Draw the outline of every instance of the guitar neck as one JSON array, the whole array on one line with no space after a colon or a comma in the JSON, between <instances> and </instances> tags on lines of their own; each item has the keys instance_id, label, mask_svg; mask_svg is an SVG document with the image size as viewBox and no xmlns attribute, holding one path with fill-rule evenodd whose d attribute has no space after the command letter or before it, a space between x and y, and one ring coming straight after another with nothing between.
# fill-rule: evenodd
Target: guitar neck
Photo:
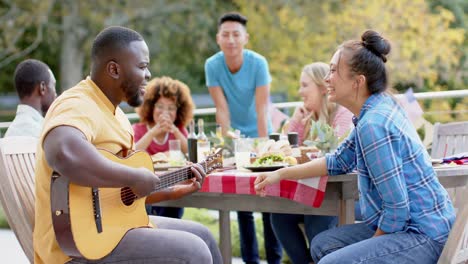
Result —
<instances>
[{"instance_id":1,"label":"guitar neck","mask_svg":"<svg viewBox=\"0 0 468 264\"><path fill-rule=\"evenodd\" d=\"M189 165L186 167L173 171L169 172L159 176L160 180L160 183L158 187L154 190L155 192L172 186L178 183L194 177ZM204 167L205 167L205 163L203 162L199 164L203 166Z\"/></svg>"}]
</instances>

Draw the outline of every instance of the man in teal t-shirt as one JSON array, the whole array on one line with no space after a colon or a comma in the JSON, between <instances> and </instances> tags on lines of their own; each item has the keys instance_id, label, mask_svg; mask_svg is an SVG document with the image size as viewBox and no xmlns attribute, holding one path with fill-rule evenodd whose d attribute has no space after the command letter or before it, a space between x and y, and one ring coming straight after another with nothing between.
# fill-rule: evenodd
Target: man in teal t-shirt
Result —
<instances>
[{"instance_id":1,"label":"man in teal t-shirt","mask_svg":"<svg viewBox=\"0 0 468 264\"><path fill-rule=\"evenodd\" d=\"M231 127L238 130L247 137L265 137L272 132L272 124L268 113L269 93L271 79L266 59L259 54L244 48L248 41L248 34L246 30L247 18L237 13L227 13L220 17L218 24L218 32L216 38L221 51L206 60L205 66L206 84L216 107L216 121L221 125L224 135L228 134ZM258 247L252 212L238 212L238 217L242 258L245 263L259 263ZM272 230L269 213L263 213L265 247L268 264L280 264L282 256L282 249Z\"/></svg>"},{"instance_id":2,"label":"man in teal t-shirt","mask_svg":"<svg viewBox=\"0 0 468 264\"><path fill-rule=\"evenodd\" d=\"M248 35L244 25L240 22L231 20L227 20L219 26L219 31L217 35L217 42L222 50L206 60L205 67L206 82L216 107L216 120L222 127L225 135L229 128L239 129L241 133L247 137L265 137L272 132L272 127L270 118L268 112L269 92L271 79L266 59L261 55L250 50L244 49L244 45L248 42Z\"/></svg>"}]
</instances>

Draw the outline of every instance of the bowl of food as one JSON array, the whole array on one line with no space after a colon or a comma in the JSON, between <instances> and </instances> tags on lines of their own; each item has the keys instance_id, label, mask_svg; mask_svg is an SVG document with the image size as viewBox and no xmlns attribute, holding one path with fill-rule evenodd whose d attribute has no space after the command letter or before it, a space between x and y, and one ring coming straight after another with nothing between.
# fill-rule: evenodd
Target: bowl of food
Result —
<instances>
[{"instance_id":1,"label":"bowl of food","mask_svg":"<svg viewBox=\"0 0 468 264\"><path fill-rule=\"evenodd\" d=\"M268 140L260 147L256 157L249 166L244 166L244 168L254 171L271 171L288 166L297 165L297 159L291 156L292 151L288 141L286 140L275 141L273 140Z\"/></svg>"},{"instance_id":2,"label":"bowl of food","mask_svg":"<svg viewBox=\"0 0 468 264\"><path fill-rule=\"evenodd\" d=\"M178 159L170 159L168 155L164 152L160 152L150 156L153 162L154 168L156 170L166 170L183 167L187 164L186 160Z\"/></svg>"}]
</instances>

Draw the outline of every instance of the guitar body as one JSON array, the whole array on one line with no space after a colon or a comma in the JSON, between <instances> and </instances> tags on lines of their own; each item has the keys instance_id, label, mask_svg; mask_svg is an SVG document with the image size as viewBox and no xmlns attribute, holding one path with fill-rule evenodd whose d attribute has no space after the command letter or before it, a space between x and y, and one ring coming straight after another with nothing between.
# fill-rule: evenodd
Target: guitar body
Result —
<instances>
[{"instance_id":1,"label":"guitar body","mask_svg":"<svg viewBox=\"0 0 468 264\"><path fill-rule=\"evenodd\" d=\"M53 224L57 240L63 251L71 257L78 257L93 260L102 258L109 254L118 244L128 230L140 227L148 227L149 219L145 209L145 198L133 199L129 196L130 188L98 188L100 217L95 217L95 200L93 196L93 189L89 187L84 187L69 183L67 177L60 177L52 180L51 191L52 212ZM136 152L126 158L120 158L107 151L99 150L105 157L116 162L133 167L144 167L154 172L153 163L149 155L144 152ZM101 221L102 231L98 232L97 219Z\"/></svg>"},{"instance_id":2,"label":"guitar body","mask_svg":"<svg viewBox=\"0 0 468 264\"><path fill-rule=\"evenodd\" d=\"M51 205L52 223L57 241L64 253L71 257L93 260L101 259L111 253L128 231L134 228L149 227L149 218L145 209L145 197L137 199L130 188L95 188L79 186L69 182L69 179L54 172L51 182ZM110 160L130 167L139 168L143 167L154 172L152 159L146 152L138 151L124 158L119 157L105 150L98 150L103 156ZM175 171L170 171L161 176L159 186L154 188L153 193L194 177L189 165ZM214 154L209 156L199 164L204 168L206 174L217 168L222 167L222 157L220 149Z\"/></svg>"}]
</instances>

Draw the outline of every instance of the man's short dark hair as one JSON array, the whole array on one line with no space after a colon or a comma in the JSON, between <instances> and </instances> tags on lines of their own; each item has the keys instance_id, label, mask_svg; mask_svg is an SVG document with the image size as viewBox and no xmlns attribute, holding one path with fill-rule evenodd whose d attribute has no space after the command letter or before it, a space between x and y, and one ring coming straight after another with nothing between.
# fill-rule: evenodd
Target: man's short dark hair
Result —
<instances>
[{"instance_id":1,"label":"man's short dark hair","mask_svg":"<svg viewBox=\"0 0 468 264\"><path fill-rule=\"evenodd\" d=\"M244 16L239 13L235 12L228 12L230 13L226 13L221 16L218 21L218 27L219 27L225 22L230 21L237 22L241 24L245 27L247 26L248 19Z\"/></svg>"},{"instance_id":2,"label":"man's short dark hair","mask_svg":"<svg viewBox=\"0 0 468 264\"><path fill-rule=\"evenodd\" d=\"M123 27L117 26L111 26L101 31L96 37L93 43L91 52L92 60L94 61L104 54L108 52L115 52L124 49L129 46L130 43L134 41L144 41L143 37L137 32L131 29Z\"/></svg>"},{"instance_id":3,"label":"man's short dark hair","mask_svg":"<svg viewBox=\"0 0 468 264\"><path fill-rule=\"evenodd\" d=\"M27 59L18 64L15 70L14 75L15 88L16 88L19 98L22 99L29 96L34 92L35 86L44 81L47 85L50 81L50 77L49 68L44 62L34 59Z\"/></svg>"}]
</instances>

